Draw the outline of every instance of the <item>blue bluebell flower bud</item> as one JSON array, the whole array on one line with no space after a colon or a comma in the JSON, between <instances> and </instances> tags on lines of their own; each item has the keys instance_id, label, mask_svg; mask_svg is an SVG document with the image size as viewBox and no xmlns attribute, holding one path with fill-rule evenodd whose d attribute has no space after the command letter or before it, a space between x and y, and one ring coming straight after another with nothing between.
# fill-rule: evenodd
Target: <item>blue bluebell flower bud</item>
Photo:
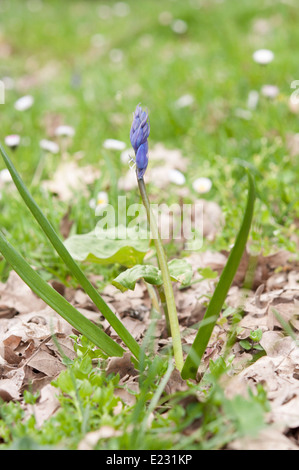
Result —
<instances>
[{"instance_id":1,"label":"blue bluebell flower bud","mask_svg":"<svg viewBox=\"0 0 299 470\"><path fill-rule=\"evenodd\" d=\"M130 140L135 153L136 159L137 178L142 179L146 170L148 163L148 141L147 141L150 131L150 125L148 116L148 112L142 110L141 106L137 105L134 115L130 133Z\"/></svg>"}]
</instances>

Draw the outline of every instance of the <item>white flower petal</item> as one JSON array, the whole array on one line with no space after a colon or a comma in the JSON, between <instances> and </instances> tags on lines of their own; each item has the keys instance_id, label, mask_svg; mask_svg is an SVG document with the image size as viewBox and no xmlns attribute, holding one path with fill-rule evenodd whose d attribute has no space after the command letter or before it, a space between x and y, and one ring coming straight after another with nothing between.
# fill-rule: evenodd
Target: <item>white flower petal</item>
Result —
<instances>
[{"instance_id":1,"label":"white flower petal","mask_svg":"<svg viewBox=\"0 0 299 470\"><path fill-rule=\"evenodd\" d=\"M184 174L178 170L176 169L171 169L168 174L169 178L169 181L175 184L180 185L184 185L186 180Z\"/></svg>"},{"instance_id":2,"label":"white flower petal","mask_svg":"<svg viewBox=\"0 0 299 470\"><path fill-rule=\"evenodd\" d=\"M189 94L186 94L182 96L175 102L175 106L178 108L182 108L190 106L194 103L194 98L193 96Z\"/></svg>"},{"instance_id":3,"label":"white flower petal","mask_svg":"<svg viewBox=\"0 0 299 470\"><path fill-rule=\"evenodd\" d=\"M265 49L258 49L260 50L256 50L253 55L253 60L257 63L263 65L265 65L271 62L274 58L274 54L271 50Z\"/></svg>"},{"instance_id":4,"label":"white flower petal","mask_svg":"<svg viewBox=\"0 0 299 470\"><path fill-rule=\"evenodd\" d=\"M183 34L187 31L188 27L187 23L184 21L180 19L176 19L178 20L174 20L171 25L172 30L177 34Z\"/></svg>"},{"instance_id":5,"label":"white flower petal","mask_svg":"<svg viewBox=\"0 0 299 470\"><path fill-rule=\"evenodd\" d=\"M193 182L193 189L197 192L201 194L209 192L212 186L212 181L208 178L204 177L200 177Z\"/></svg>"},{"instance_id":6,"label":"white flower petal","mask_svg":"<svg viewBox=\"0 0 299 470\"><path fill-rule=\"evenodd\" d=\"M124 150L126 146L127 145L123 142L115 139L106 139L103 144L103 147L107 149L118 150Z\"/></svg>"},{"instance_id":7,"label":"white flower petal","mask_svg":"<svg viewBox=\"0 0 299 470\"><path fill-rule=\"evenodd\" d=\"M20 143L20 136L18 135L9 135L5 137L5 144L9 147L13 148L17 147Z\"/></svg>"},{"instance_id":8,"label":"white flower petal","mask_svg":"<svg viewBox=\"0 0 299 470\"><path fill-rule=\"evenodd\" d=\"M10 173L8 169L4 168L6 169L1 170L0 173L0 182L3 183L8 183L12 181L12 178Z\"/></svg>"},{"instance_id":9,"label":"white flower petal","mask_svg":"<svg viewBox=\"0 0 299 470\"><path fill-rule=\"evenodd\" d=\"M59 148L58 144L52 141L46 139L42 139L40 142L40 148L51 153L55 154L59 152Z\"/></svg>"},{"instance_id":10,"label":"white flower petal","mask_svg":"<svg viewBox=\"0 0 299 470\"><path fill-rule=\"evenodd\" d=\"M89 207L96 210L101 209L107 206L109 201L108 197L108 193L104 191L100 191L95 198L90 199L89 203Z\"/></svg>"},{"instance_id":11,"label":"white flower petal","mask_svg":"<svg viewBox=\"0 0 299 470\"><path fill-rule=\"evenodd\" d=\"M67 136L71 137L74 136L75 132L74 128L70 126L66 125L59 125L55 130L55 135L58 136Z\"/></svg>"},{"instance_id":12,"label":"white flower petal","mask_svg":"<svg viewBox=\"0 0 299 470\"><path fill-rule=\"evenodd\" d=\"M277 97L279 93L279 88L275 85L274 85L267 84L262 87L261 92L262 95L268 98L273 99Z\"/></svg>"},{"instance_id":13,"label":"white flower petal","mask_svg":"<svg viewBox=\"0 0 299 470\"><path fill-rule=\"evenodd\" d=\"M107 205L108 203L108 193L104 191L102 191L97 194L96 203L97 206L102 205Z\"/></svg>"},{"instance_id":14,"label":"white flower petal","mask_svg":"<svg viewBox=\"0 0 299 470\"><path fill-rule=\"evenodd\" d=\"M91 209L95 209L96 207L96 202L95 198L91 198L93 199L90 199L89 204L89 206Z\"/></svg>"},{"instance_id":15,"label":"white flower petal","mask_svg":"<svg viewBox=\"0 0 299 470\"><path fill-rule=\"evenodd\" d=\"M15 109L19 111L24 111L28 109L32 106L34 102L34 98L30 95L25 95L17 100L14 105Z\"/></svg>"},{"instance_id":16,"label":"white flower petal","mask_svg":"<svg viewBox=\"0 0 299 470\"><path fill-rule=\"evenodd\" d=\"M96 34L95 34L91 37L90 41L92 45L93 46L99 48L100 48L104 45L106 41L104 36L102 34L98 33Z\"/></svg>"}]
</instances>

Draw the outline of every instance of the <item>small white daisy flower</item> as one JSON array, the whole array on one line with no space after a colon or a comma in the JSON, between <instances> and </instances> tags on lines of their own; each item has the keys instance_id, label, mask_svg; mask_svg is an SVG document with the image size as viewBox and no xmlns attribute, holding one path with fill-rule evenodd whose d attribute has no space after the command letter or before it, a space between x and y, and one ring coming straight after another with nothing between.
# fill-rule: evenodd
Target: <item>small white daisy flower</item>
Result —
<instances>
[{"instance_id":1,"label":"small white daisy flower","mask_svg":"<svg viewBox=\"0 0 299 470\"><path fill-rule=\"evenodd\" d=\"M270 50L266 49L258 49L260 50L256 50L253 55L253 60L257 63L261 65L266 65L273 61L274 57L274 53Z\"/></svg>"},{"instance_id":2,"label":"small white daisy flower","mask_svg":"<svg viewBox=\"0 0 299 470\"><path fill-rule=\"evenodd\" d=\"M9 135L5 137L5 144L9 147L13 149L14 149L19 146L20 142L20 136L15 134L13 135Z\"/></svg>"},{"instance_id":3,"label":"small white daisy flower","mask_svg":"<svg viewBox=\"0 0 299 470\"><path fill-rule=\"evenodd\" d=\"M28 109L32 106L34 102L34 98L30 95L25 95L17 100L14 105L15 109L19 111L24 111Z\"/></svg>"},{"instance_id":4,"label":"small white daisy flower","mask_svg":"<svg viewBox=\"0 0 299 470\"><path fill-rule=\"evenodd\" d=\"M168 174L170 182L179 185L184 185L186 180L184 174L178 170L176 169L171 169Z\"/></svg>"},{"instance_id":5,"label":"small white daisy flower","mask_svg":"<svg viewBox=\"0 0 299 470\"><path fill-rule=\"evenodd\" d=\"M194 181L192 185L194 190L199 193L201 194L209 192L212 186L212 182L209 178L205 177L200 177Z\"/></svg>"},{"instance_id":6,"label":"small white daisy flower","mask_svg":"<svg viewBox=\"0 0 299 470\"><path fill-rule=\"evenodd\" d=\"M194 103L194 98L193 96L189 94L186 94L182 96L175 102L175 106L178 108L182 108L190 106Z\"/></svg>"},{"instance_id":7,"label":"small white daisy flower","mask_svg":"<svg viewBox=\"0 0 299 470\"><path fill-rule=\"evenodd\" d=\"M12 181L12 178L10 173L8 169L4 168L6 169L1 170L0 173L0 183L4 183L2 184L8 183Z\"/></svg>"},{"instance_id":8,"label":"small white daisy flower","mask_svg":"<svg viewBox=\"0 0 299 470\"><path fill-rule=\"evenodd\" d=\"M124 142L114 139L106 139L103 144L103 147L107 149L118 150L123 150L126 148L126 144Z\"/></svg>"},{"instance_id":9,"label":"small white daisy flower","mask_svg":"<svg viewBox=\"0 0 299 470\"><path fill-rule=\"evenodd\" d=\"M59 152L59 148L58 144L52 141L46 139L42 139L39 144L40 144L40 148L51 153L55 154Z\"/></svg>"},{"instance_id":10,"label":"small white daisy flower","mask_svg":"<svg viewBox=\"0 0 299 470\"><path fill-rule=\"evenodd\" d=\"M275 99L278 96L279 92L279 88L275 85L274 85L267 84L263 86L261 90L261 94L267 98L271 99Z\"/></svg>"},{"instance_id":11,"label":"small white daisy flower","mask_svg":"<svg viewBox=\"0 0 299 470\"><path fill-rule=\"evenodd\" d=\"M94 198L90 199L89 203L89 207L92 209L96 210L96 215L100 211L105 207L107 206L109 201L108 197L108 193L104 191L102 191L97 194L96 198Z\"/></svg>"},{"instance_id":12,"label":"small white daisy flower","mask_svg":"<svg viewBox=\"0 0 299 470\"><path fill-rule=\"evenodd\" d=\"M75 132L74 128L68 125L59 125L55 130L55 134L56 136L73 137L75 133Z\"/></svg>"},{"instance_id":13,"label":"small white daisy flower","mask_svg":"<svg viewBox=\"0 0 299 470\"><path fill-rule=\"evenodd\" d=\"M177 34L183 34L187 32L188 27L187 23L183 20L179 19L175 20L174 20L171 25L172 30Z\"/></svg>"},{"instance_id":14,"label":"small white daisy flower","mask_svg":"<svg viewBox=\"0 0 299 470\"><path fill-rule=\"evenodd\" d=\"M90 40L92 46L96 47L97 48L101 48L105 43L106 42L105 38L102 34L98 33L92 36Z\"/></svg>"}]
</instances>

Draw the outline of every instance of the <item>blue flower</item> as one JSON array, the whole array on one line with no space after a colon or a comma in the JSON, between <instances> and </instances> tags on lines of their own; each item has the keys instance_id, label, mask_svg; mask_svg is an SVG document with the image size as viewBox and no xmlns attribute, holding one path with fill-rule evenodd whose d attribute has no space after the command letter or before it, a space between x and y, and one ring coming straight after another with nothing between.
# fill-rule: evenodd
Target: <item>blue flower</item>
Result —
<instances>
[{"instance_id":1,"label":"blue flower","mask_svg":"<svg viewBox=\"0 0 299 470\"><path fill-rule=\"evenodd\" d=\"M137 178L142 179L146 170L148 163L148 141L147 141L150 131L150 125L148 116L148 112L142 110L141 106L137 105L134 115L133 122L131 127L130 136L130 140L135 153L136 158Z\"/></svg>"}]
</instances>

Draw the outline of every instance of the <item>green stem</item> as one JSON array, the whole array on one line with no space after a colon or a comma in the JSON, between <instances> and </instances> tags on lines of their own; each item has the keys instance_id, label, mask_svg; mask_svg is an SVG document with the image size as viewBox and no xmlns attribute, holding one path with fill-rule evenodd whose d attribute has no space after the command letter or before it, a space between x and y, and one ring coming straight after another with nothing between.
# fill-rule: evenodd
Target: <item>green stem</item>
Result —
<instances>
[{"instance_id":1,"label":"green stem","mask_svg":"<svg viewBox=\"0 0 299 470\"><path fill-rule=\"evenodd\" d=\"M156 293L155 288L150 284L146 282L145 281L146 288L147 286L148 293L152 303L152 307L156 313L156 314L161 315L161 311L157 294Z\"/></svg>"},{"instance_id":2,"label":"green stem","mask_svg":"<svg viewBox=\"0 0 299 470\"><path fill-rule=\"evenodd\" d=\"M143 203L145 207L148 221L150 225L151 235L154 241L158 259L160 268L162 275L166 302L169 318L170 327L173 345L174 356L177 368L181 371L183 364L183 357L181 340L178 320L173 290L166 257L156 222L151 210L150 205L143 178L138 180L138 184Z\"/></svg>"},{"instance_id":3,"label":"green stem","mask_svg":"<svg viewBox=\"0 0 299 470\"><path fill-rule=\"evenodd\" d=\"M164 290L163 285L159 286L158 285L158 290L161 302L162 307L164 312L166 322L167 332L168 336L171 336L171 330L170 325L168 312L166 298Z\"/></svg>"}]
</instances>

